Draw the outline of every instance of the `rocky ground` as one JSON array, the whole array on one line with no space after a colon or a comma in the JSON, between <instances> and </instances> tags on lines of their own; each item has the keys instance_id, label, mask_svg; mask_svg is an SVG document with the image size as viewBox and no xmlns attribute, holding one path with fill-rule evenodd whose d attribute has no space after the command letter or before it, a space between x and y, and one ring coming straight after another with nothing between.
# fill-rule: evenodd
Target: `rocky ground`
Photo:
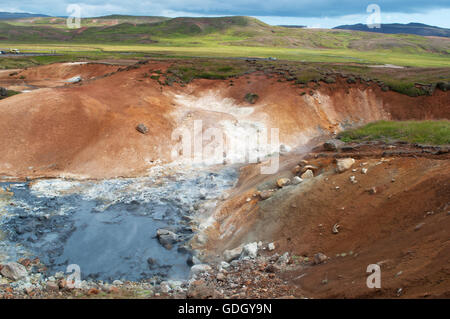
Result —
<instances>
[{"instance_id":1,"label":"rocky ground","mask_svg":"<svg viewBox=\"0 0 450 319\"><path fill-rule=\"evenodd\" d=\"M449 150L447 146L413 145L395 141L389 143L383 142L343 143L332 139L289 167L292 176L281 174L270 188L253 192L250 202L244 201L246 205L269 205L278 215L278 230L273 230L264 215L259 222L265 223L266 236L260 235L261 241L252 241L224 250L206 263L194 257L189 279L182 281L103 282L99 281L82 281L77 288L71 288L67 281L67 274L58 273L46 278L45 267L38 259L23 259L15 263L1 265L0 294L2 298L237 298L431 298L448 298L450 289L448 231L450 216L448 170ZM383 272L383 288L371 290L366 287L367 264L378 264ZM294 192L307 201L308 210L294 197L289 196ZM280 206L278 199L284 201L283 213L275 211L274 205ZM258 226L254 224L246 229L257 234ZM161 233L162 238L171 234ZM329 198L328 192L335 195Z\"/></svg>"},{"instance_id":2,"label":"rocky ground","mask_svg":"<svg viewBox=\"0 0 450 319\"><path fill-rule=\"evenodd\" d=\"M213 264L197 264L191 267L190 279L185 281L139 282L132 282L115 280L111 283L106 283L99 281L80 281L79 284L67 277L67 274L60 272L48 277L44 276L45 266L38 260L21 259L18 263L12 262L0 266L0 298L6 299L55 298L191 298L199 299L212 298L230 299L243 298L273 298L286 297L293 298L295 289L277 276L278 272L301 268L305 265L315 263L305 260L300 263L291 258L288 252L282 255L269 253L274 248L273 244L263 247L262 243L252 243L238 249L240 254L231 258L230 263L224 261Z\"/></svg>"}]
</instances>

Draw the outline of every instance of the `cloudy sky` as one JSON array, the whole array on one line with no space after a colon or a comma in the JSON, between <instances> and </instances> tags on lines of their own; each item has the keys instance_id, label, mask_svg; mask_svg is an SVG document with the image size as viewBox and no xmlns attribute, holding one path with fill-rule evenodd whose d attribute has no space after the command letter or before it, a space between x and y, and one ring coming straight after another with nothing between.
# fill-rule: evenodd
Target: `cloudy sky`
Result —
<instances>
[{"instance_id":1,"label":"cloudy sky","mask_svg":"<svg viewBox=\"0 0 450 319\"><path fill-rule=\"evenodd\" d=\"M354 0L207 0L86 0L79 1L69 0L0 0L0 11L40 13L49 15L62 16L68 16L67 8L68 4L78 4L81 8L81 17L88 17L112 14L148 15L173 17L182 16L210 16L243 15L256 17L270 24L293 24L327 28L343 24L365 23L369 14L366 10L369 4L379 5L382 23L399 23L418 22L450 28L450 0L435 0L431 1L417 0L380 0L376 1Z\"/></svg>"}]
</instances>

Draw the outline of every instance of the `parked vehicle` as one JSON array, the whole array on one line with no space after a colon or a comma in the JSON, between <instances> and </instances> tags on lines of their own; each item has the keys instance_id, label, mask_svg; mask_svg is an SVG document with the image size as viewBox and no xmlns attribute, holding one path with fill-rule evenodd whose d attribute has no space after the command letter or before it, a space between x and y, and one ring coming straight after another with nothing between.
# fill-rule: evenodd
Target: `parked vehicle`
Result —
<instances>
[{"instance_id":1,"label":"parked vehicle","mask_svg":"<svg viewBox=\"0 0 450 319\"><path fill-rule=\"evenodd\" d=\"M5 51L1 51L0 49L0 54L6 54L6 52Z\"/></svg>"},{"instance_id":2,"label":"parked vehicle","mask_svg":"<svg viewBox=\"0 0 450 319\"><path fill-rule=\"evenodd\" d=\"M20 54L20 51L17 49L10 49L10 53L15 54Z\"/></svg>"}]
</instances>

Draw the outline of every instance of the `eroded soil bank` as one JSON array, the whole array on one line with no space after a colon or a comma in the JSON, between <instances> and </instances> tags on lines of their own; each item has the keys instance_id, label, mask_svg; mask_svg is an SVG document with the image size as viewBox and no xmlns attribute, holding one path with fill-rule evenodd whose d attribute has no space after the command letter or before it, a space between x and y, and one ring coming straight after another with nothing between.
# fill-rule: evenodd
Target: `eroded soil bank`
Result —
<instances>
[{"instance_id":1,"label":"eroded soil bank","mask_svg":"<svg viewBox=\"0 0 450 319\"><path fill-rule=\"evenodd\" d=\"M175 130L185 128L193 132L194 121L201 120L203 133L210 128L219 128L232 140L255 130L278 128L281 143L293 148L305 144L310 138L338 132L346 127L357 125L380 119L434 119L447 118L450 111L448 92L436 90L432 96L411 97L390 91L384 92L376 82L360 82L349 84L346 80L338 77L335 83L314 82L307 85L297 85L280 77L257 72L228 80L195 80L185 86L175 83L166 86L159 74L171 66L169 62L150 61L150 62L116 70L114 66L93 64L56 64L24 70L25 79L20 79L22 72L12 77L7 73L0 74L0 85L7 86L13 80L33 84L38 76L46 77L50 68L55 75L61 73L66 77L79 75L86 80L55 87L57 83L26 93L19 94L0 101L0 128L0 147L1 151L0 176L25 177L32 178L46 176L76 178L105 178L141 176L158 161L164 164L172 161L172 151L179 141L171 136ZM141 134L135 129L138 124L144 124L148 129L147 134ZM245 98L249 93L258 97L254 100Z\"/></svg>"}]
</instances>

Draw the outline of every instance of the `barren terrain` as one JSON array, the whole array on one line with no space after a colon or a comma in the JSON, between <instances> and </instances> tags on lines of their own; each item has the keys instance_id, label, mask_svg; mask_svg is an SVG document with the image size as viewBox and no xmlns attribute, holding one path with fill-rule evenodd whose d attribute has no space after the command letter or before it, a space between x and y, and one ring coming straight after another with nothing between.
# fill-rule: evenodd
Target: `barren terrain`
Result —
<instances>
[{"instance_id":1,"label":"barren terrain","mask_svg":"<svg viewBox=\"0 0 450 319\"><path fill-rule=\"evenodd\" d=\"M198 251L197 257L215 266L189 284L185 290L159 289L157 297L226 297L391 298L398 297L421 298L448 298L450 290L450 250L448 230L450 226L450 155L448 145L436 146L410 144L397 141L348 143L331 151L323 148L322 143L345 129L380 120L448 120L450 115L450 92L437 89L429 95L414 97L383 89L377 82L358 78L354 81L335 73L335 81L318 81L300 84L287 81L280 75L258 71L226 79L197 79L187 83L167 82L167 71L174 61L151 60L127 66L98 63L59 63L25 69L0 71L0 87L25 92L0 100L0 177L2 181L56 178L82 180L149 176L154 168L178 171L186 168L185 163L173 158L172 153L179 141L171 135L178 128L192 130L195 121L202 120L201 133L218 126L230 141L236 141L255 130L278 128L280 142L285 148L280 157L280 170L272 175L260 175L261 163L240 163L228 152L227 161L213 164L240 164L238 182L212 209L196 216L199 223L192 244ZM261 242L258 258L237 262L218 271L224 252L252 242ZM382 289L369 290L366 286L366 269L369 264L380 264L382 271ZM313 174L297 184L276 185L281 178L294 179L309 164ZM336 160L352 157L356 161L342 173L336 173ZM106 292L130 298L129 287L115 290L109 287ZM59 294L35 293L28 297L64 297L62 286ZM323 254L328 258L315 262L317 253ZM4 297L14 297L11 290L5 292ZM269 191L270 196L261 196L263 191ZM288 257L278 260L287 251ZM79 76L81 81L70 81Z\"/></svg>"}]
</instances>

